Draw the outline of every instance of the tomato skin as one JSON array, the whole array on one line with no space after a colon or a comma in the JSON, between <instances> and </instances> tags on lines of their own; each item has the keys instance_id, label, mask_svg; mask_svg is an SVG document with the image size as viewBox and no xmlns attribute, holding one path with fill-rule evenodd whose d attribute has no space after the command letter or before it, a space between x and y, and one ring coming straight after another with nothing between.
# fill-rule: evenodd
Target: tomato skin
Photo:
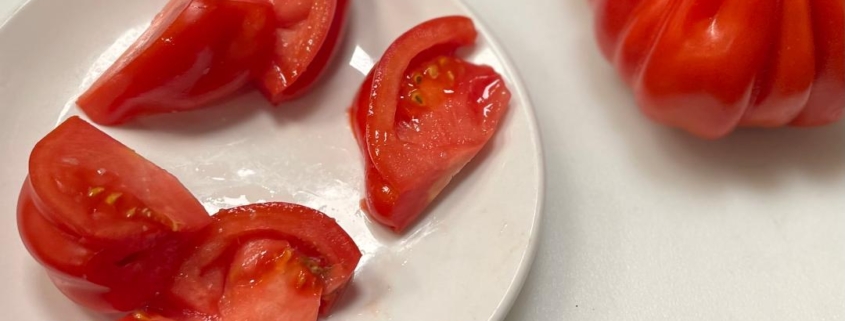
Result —
<instances>
[{"instance_id":1,"label":"tomato skin","mask_svg":"<svg viewBox=\"0 0 845 321\"><path fill-rule=\"evenodd\" d=\"M214 221L191 241L191 255L186 258L168 290L150 304L146 311L176 320L238 320L247 315L252 319L273 315L283 321L309 315L316 317L317 311L325 314L350 281L362 254L354 242L333 219L320 212L303 206L284 203L264 203L223 210L212 217ZM290 271L305 271L294 275L309 275L304 288L286 289L285 275L291 275ZM279 262L268 261L279 253L286 253L285 269L275 269ZM259 287L262 282L279 283L274 287ZM269 313L266 309L274 311L278 309L295 311ZM306 258L314 267L306 269ZM286 304L293 304L300 308L294 309ZM251 280L259 280L254 286Z\"/></svg>"},{"instance_id":2,"label":"tomato skin","mask_svg":"<svg viewBox=\"0 0 845 321\"><path fill-rule=\"evenodd\" d=\"M814 33L814 42L816 46L816 81L806 106L802 112L791 124L798 126L816 126L828 124L842 118L845 102L845 0L812 0L812 14Z\"/></svg>"},{"instance_id":3,"label":"tomato skin","mask_svg":"<svg viewBox=\"0 0 845 321\"><path fill-rule=\"evenodd\" d=\"M490 67L476 65L454 58L455 48L473 44L477 35L471 20L465 17L451 16L434 19L423 23L404 33L390 46L365 80L352 105L350 114L353 130L365 160L366 178L366 197L362 205L370 217L400 233L418 218L425 209L450 181L480 150L494 134L510 99L510 94L501 77ZM429 67L439 71L431 73Z\"/></svg>"},{"instance_id":4,"label":"tomato skin","mask_svg":"<svg viewBox=\"0 0 845 321\"><path fill-rule=\"evenodd\" d=\"M77 117L71 117L36 144L30 157L29 174L21 190L17 211L18 227L23 242L31 254L47 271L55 285L67 296L79 304L97 311L125 311L138 308L164 286L181 260L182 252L178 245L208 223L210 219L201 204L170 174L136 154L131 150ZM130 207L144 214L130 217L125 215ZM111 204L102 204L112 197Z\"/></svg>"},{"instance_id":5,"label":"tomato skin","mask_svg":"<svg viewBox=\"0 0 845 321\"><path fill-rule=\"evenodd\" d=\"M750 0L592 0L596 15L596 37L603 53L633 90L642 112L657 122L680 128L703 138L712 139L723 137L739 127L815 126L828 124L839 120L845 107L845 21L845 9L842 0L812 0L784 1Z\"/></svg>"},{"instance_id":6,"label":"tomato skin","mask_svg":"<svg viewBox=\"0 0 845 321\"><path fill-rule=\"evenodd\" d=\"M256 85L271 103L277 104L283 101L294 99L305 93L316 81L328 65L340 42L348 12L349 0L270 0L275 4L277 15L277 27L275 38L274 56L270 63L260 73Z\"/></svg>"},{"instance_id":7,"label":"tomato skin","mask_svg":"<svg viewBox=\"0 0 845 321\"><path fill-rule=\"evenodd\" d=\"M144 115L182 111L200 108L231 95L250 81L270 57L270 44L273 40L274 20L273 6L266 0L172 0L154 19L150 28L84 93L78 98L77 103L93 122L105 125L119 124Z\"/></svg>"}]
</instances>

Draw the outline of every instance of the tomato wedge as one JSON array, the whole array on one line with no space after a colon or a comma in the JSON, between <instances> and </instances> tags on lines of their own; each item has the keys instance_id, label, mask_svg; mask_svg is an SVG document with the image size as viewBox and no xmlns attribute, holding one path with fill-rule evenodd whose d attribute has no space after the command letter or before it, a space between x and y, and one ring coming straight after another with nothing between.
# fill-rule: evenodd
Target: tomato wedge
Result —
<instances>
[{"instance_id":1,"label":"tomato wedge","mask_svg":"<svg viewBox=\"0 0 845 321\"><path fill-rule=\"evenodd\" d=\"M76 102L94 122L106 125L120 124L144 115L182 111L200 108L232 94L252 80L271 102L276 103L302 95L319 78L339 44L349 6L349 0L171 0L155 18L150 27Z\"/></svg>"},{"instance_id":2,"label":"tomato wedge","mask_svg":"<svg viewBox=\"0 0 845 321\"><path fill-rule=\"evenodd\" d=\"M340 41L347 14L349 4L349 0L270 0L275 4L277 28L275 33L276 39L274 50L275 54L271 62L262 72L257 83L258 87L272 103L276 104L299 96L311 87L328 64Z\"/></svg>"},{"instance_id":3,"label":"tomato wedge","mask_svg":"<svg viewBox=\"0 0 845 321\"><path fill-rule=\"evenodd\" d=\"M199 108L233 94L251 80L270 58L275 27L274 8L267 0L172 0L154 19L147 31L78 99L77 103L93 122L106 125L120 124L142 115L182 111Z\"/></svg>"},{"instance_id":4,"label":"tomato wedge","mask_svg":"<svg viewBox=\"0 0 845 321\"><path fill-rule=\"evenodd\" d=\"M170 288L162 293L146 310L128 315L125 320L144 320L162 317L180 321L197 320L268 320L287 321L316 320L319 312L326 313L348 284L361 256L356 244L333 219L315 210L303 206L284 203L265 203L224 210L215 215L212 223L193 241L192 254L184 262Z\"/></svg>"},{"instance_id":5,"label":"tomato wedge","mask_svg":"<svg viewBox=\"0 0 845 321\"><path fill-rule=\"evenodd\" d=\"M399 232L408 227L449 182L481 149L494 134L510 100L510 94L502 77L489 67L474 65L454 56L458 47L474 44L477 34L471 20L465 17L451 16L434 19L420 24L399 37L386 51L366 79L351 108L352 127L366 162L366 200L361 204L373 219Z\"/></svg>"},{"instance_id":6,"label":"tomato wedge","mask_svg":"<svg viewBox=\"0 0 845 321\"><path fill-rule=\"evenodd\" d=\"M211 221L203 206L171 175L79 118L71 117L36 144L29 159L29 174L20 193L17 214L19 231L24 244L35 259L46 268L54 284L73 301L88 308L100 311L125 311L139 308L166 284L182 260L180 244Z\"/></svg>"}]
</instances>

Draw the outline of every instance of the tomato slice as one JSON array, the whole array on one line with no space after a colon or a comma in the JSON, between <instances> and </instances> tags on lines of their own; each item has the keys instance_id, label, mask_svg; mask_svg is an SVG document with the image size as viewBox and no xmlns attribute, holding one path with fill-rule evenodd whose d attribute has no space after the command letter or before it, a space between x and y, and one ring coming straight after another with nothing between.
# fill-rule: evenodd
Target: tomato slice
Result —
<instances>
[{"instance_id":1,"label":"tomato slice","mask_svg":"<svg viewBox=\"0 0 845 321\"><path fill-rule=\"evenodd\" d=\"M18 227L23 241L30 253L47 269L52 280L63 293L80 305L99 311L124 311L138 308L164 286L182 259L180 243L211 221L200 203L171 175L79 118L72 117L56 128L35 145L29 160L29 174L20 194L18 206Z\"/></svg>"},{"instance_id":2,"label":"tomato slice","mask_svg":"<svg viewBox=\"0 0 845 321\"><path fill-rule=\"evenodd\" d=\"M181 111L199 108L235 93L253 77L269 58L274 28L274 17L273 8L267 0L172 0L154 19L150 27L76 102L95 123L109 125L122 123L143 115Z\"/></svg>"},{"instance_id":3,"label":"tomato slice","mask_svg":"<svg viewBox=\"0 0 845 321\"><path fill-rule=\"evenodd\" d=\"M449 182L480 150L493 135L507 109L510 94L501 76L490 67L474 65L455 57L455 50L459 47L473 44L477 34L471 20L465 17L451 16L431 20L418 25L401 36L389 47L366 79L351 109L353 129L366 161L367 196L363 205L372 218L396 231L401 231L410 225Z\"/></svg>"},{"instance_id":4,"label":"tomato slice","mask_svg":"<svg viewBox=\"0 0 845 321\"><path fill-rule=\"evenodd\" d=\"M333 219L315 210L302 206L284 203L267 203L250 205L221 211L213 217L213 221L195 240L192 247L193 254L184 261L170 288L162 293L137 319L158 315L178 320L315 320L319 312L326 313L350 281L361 255L354 242Z\"/></svg>"},{"instance_id":5,"label":"tomato slice","mask_svg":"<svg viewBox=\"0 0 845 321\"><path fill-rule=\"evenodd\" d=\"M345 22L349 5L349 0L270 0L275 4L277 25L274 57L271 62L262 72L257 84L258 87L272 103L276 104L282 101L296 98L310 88L328 64L339 43Z\"/></svg>"}]
</instances>

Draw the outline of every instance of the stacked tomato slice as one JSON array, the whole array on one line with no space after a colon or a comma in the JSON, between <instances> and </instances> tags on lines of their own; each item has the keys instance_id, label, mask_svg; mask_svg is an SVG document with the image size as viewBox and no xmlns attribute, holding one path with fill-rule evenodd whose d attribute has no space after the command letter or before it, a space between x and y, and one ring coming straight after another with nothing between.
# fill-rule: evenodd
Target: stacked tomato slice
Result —
<instances>
[{"instance_id":1,"label":"stacked tomato slice","mask_svg":"<svg viewBox=\"0 0 845 321\"><path fill-rule=\"evenodd\" d=\"M61 291L79 304L98 310L128 310L148 301L178 266L180 253L177 245L211 222L203 206L171 175L75 116L66 121L41 140L33 149L29 163L29 175L20 194L18 210L18 224L22 239L33 256L48 269L51 278Z\"/></svg>"},{"instance_id":2,"label":"stacked tomato slice","mask_svg":"<svg viewBox=\"0 0 845 321\"><path fill-rule=\"evenodd\" d=\"M355 243L334 220L313 209L286 203L258 204L224 210L212 217L208 216L199 202L171 175L79 118L73 116L36 144L31 155L28 176L21 193L18 210L18 223L22 239L32 255L46 268L55 285L66 295L79 304L100 311L126 311L141 309L127 318L153 315L179 320L315 320L319 311L326 312L349 282L361 255Z\"/></svg>"}]
</instances>

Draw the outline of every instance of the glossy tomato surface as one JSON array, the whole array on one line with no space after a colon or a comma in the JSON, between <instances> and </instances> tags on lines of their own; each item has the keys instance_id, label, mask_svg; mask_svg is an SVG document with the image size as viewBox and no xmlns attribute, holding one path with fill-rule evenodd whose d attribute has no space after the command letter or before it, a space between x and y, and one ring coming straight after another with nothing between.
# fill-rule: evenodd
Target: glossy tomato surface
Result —
<instances>
[{"instance_id":1,"label":"glossy tomato surface","mask_svg":"<svg viewBox=\"0 0 845 321\"><path fill-rule=\"evenodd\" d=\"M475 65L455 57L455 49L473 44L477 35L471 20L465 17L451 16L434 19L420 24L399 37L387 50L366 79L351 108L352 126L366 162L366 200L362 202L365 209L375 220L397 231L406 230L450 181L481 149L494 134L510 100L510 94L501 76L490 67Z\"/></svg>"},{"instance_id":2,"label":"glossy tomato surface","mask_svg":"<svg viewBox=\"0 0 845 321\"><path fill-rule=\"evenodd\" d=\"M275 42L271 62L262 70L256 85L273 104L298 97L311 87L328 64L340 41L348 12L349 0L270 0L275 4L276 19Z\"/></svg>"},{"instance_id":3,"label":"glossy tomato surface","mask_svg":"<svg viewBox=\"0 0 845 321\"><path fill-rule=\"evenodd\" d=\"M56 128L35 145L30 156L29 173L20 194L18 206L18 227L24 244L35 259L46 268L54 284L66 295L80 305L99 311L124 311L138 308L164 287L182 260L182 243L211 221L203 206L182 186L176 178L79 118L72 117Z\"/></svg>"},{"instance_id":4,"label":"glossy tomato surface","mask_svg":"<svg viewBox=\"0 0 845 321\"><path fill-rule=\"evenodd\" d=\"M841 120L845 106L845 0L804 0L786 1L752 0L595 0L597 38L604 55L615 65L623 79L634 89L637 100L643 112L656 121L683 129L703 138L719 138L739 127L818 126Z\"/></svg>"},{"instance_id":5,"label":"glossy tomato surface","mask_svg":"<svg viewBox=\"0 0 845 321\"><path fill-rule=\"evenodd\" d=\"M275 20L274 8L268 0L171 0L163 10L156 16L147 31L78 99L77 104L93 121L102 124L119 124L143 115L181 111L199 108L233 94L256 76L270 58L274 42Z\"/></svg>"},{"instance_id":6,"label":"glossy tomato surface","mask_svg":"<svg viewBox=\"0 0 845 321\"><path fill-rule=\"evenodd\" d=\"M265 203L224 210L215 215L212 222L191 243L191 254L182 264L171 286L142 312L130 314L126 320L141 320L167 318L179 321L200 320L266 320L289 321L316 320L319 312L326 313L349 283L362 254L349 235L331 218L315 210L302 206L284 203Z\"/></svg>"}]
</instances>

